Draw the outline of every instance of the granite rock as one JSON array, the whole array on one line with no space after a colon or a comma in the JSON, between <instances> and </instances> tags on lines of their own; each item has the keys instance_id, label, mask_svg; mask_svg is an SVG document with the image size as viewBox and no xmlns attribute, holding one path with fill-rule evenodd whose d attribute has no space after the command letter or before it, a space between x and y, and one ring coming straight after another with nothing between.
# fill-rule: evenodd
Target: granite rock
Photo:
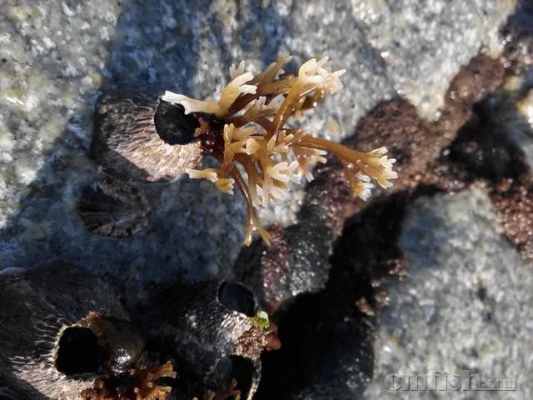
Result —
<instances>
[{"instance_id":1,"label":"granite rock","mask_svg":"<svg viewBox=\"0 0 533 400\"><path fill-rule=\"evenodd\" d=\"M420 114L428 119L434 119L439 116L438 109L444 105L444 96L450 81L457 73L460 67L465 64L485 46L488 54L496 57L502 50L499 35L499 29L516 5L516 0L488 1L478 0L466 2L453 0L449 2L408 0L397 1L387 0L377 1L352 1L354 15L362 21L367 40L383 58L387 66L386 71L398 92L416 106Z\"/></svg>"},{"instance_id":2,"label":"granite rock","mask_svg":"<svg viewBox=\"0 0 533 400\"><path fill-rule=\"evenodd\" d=\"M40 171L46 164L51 154L60 153L57 142L62 138L69 118L82 112L88 98L102 83L101 71L105 64L107 56L107 45L114 34L116 22L121 9L117 2L101 1L82 3L56 0L44 3L7 0L0 5L0 106L0 227L6 227L9 217L20 208L20 199L27 194L29 185L40 178Z\"/></svg>"},{"instance_id":3,"label":"granite rock","mask_svg":"<svg viewBox=\"0 0 533 400\"><path fill-rule=\"evenodd\" d=\"M433 384L435 371L441 371L447 379L438 378L438 390L430 393L437 398L448 398L452 389L442 390L445 384L458 391L453 394L458 398L489 398L493 398L494 393L472 391L479 387L479 379L473 378L471 387L464 381L458 382L453 374L479 375L481 381L510 379L516 382L516 391L498 392L498 398L530 398L533 388L527 374L532 368L531 359L533 319L531 285L531 271L510 243L497 232L496 218L487 195L477 188L454 196L444 194L420 198L408 207L399 243L409 265L409 277L403 282L390 282L387 287L390 301L380 318L381 329L375 350L376 363L373 382L364 393L367 398L408 398L427 395L429 391L407 390L408 375L428 375L428 385ZM392 374L397 377L394 384Z\"/></svg>"}]
</instances>

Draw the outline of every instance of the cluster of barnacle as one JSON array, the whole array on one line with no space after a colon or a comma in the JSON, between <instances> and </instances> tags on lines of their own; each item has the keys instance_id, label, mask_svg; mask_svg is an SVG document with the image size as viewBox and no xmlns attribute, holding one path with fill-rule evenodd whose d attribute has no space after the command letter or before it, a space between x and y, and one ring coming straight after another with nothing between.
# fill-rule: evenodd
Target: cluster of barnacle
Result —
<instances>
[{"instance_id":1,"label":"cluster of barnacle","mask_svg":"<svg viewBox=\"0 0 533 400\"><path fill-rule=\"evenodd\" d=\"M201 390L186 391L183 398L224 399L250 399L256 390L260 379L260 355L263 350L277 350L280 346L276 330L252 293L238 282L206 282L187 287L174 287L154 297L149 311L137 315L134 323L108 284L68 264L39 269L13 277L0 277L0 320L10 322L0 326L0 340L8 345L0 351L0 371L13 371L1 380L20 390L21 396L43 395L50 398L96 400L165 400L172 397L179 377L174 370L177 360L199 378ZM78 210L88 229L97 234L112 236L132 235L143 229L151 207L135 183L173 180L182 175L211 181L223 193L233 193L235 185L245 197L248 210L246 244L251 243L254 228L266 242L270 237L257 218L256 209L284 199L289 194L291 181L311 180L315 163L326 162L325 156L328 151L340 160L347 181L356 197L367 199L374 181L386 189L397 174L392 171L393 159L388 159L384 148L363 152L310 135L291 121L294 116L312 107L327 94L336 92L342 85L339 78L345 71L332 71L326 66L327 58L309 60L300 67L296 75L285 75L283 69L291 57L283 56L259 74L246 73L244 63L230 69L231 81L222 91L219 102L201 101L170 92L136 91L106 93L97 104L91 155L105 170L104 177L83 191ZM201 169L202 158L211 154L219 163L218 167ZM154 355L147 343L165 344Z\"/></svg>"},{"instance_id":2,"label":"cluster of barnacle","mask_svg":"<svg viewBox=\"0 0 533 400\"><path fill-rule=\"evenodd\" d=\"M391 169L395 160L387 158L385 148L364 152L308 134L305 130L292 124L295 116L312 107L328 93L334 93L342 87L340 78L344 71L332 71L326 66L327 58L309 60L303 64L295 75L286 75L282 69L290 60L290 56L282 56L261 73L255 75L246 71L244 62L230 69L231 80L223 90L218 101L201 101L167 91L163 93L131 92L105 94L98 105L92 155L110 174L123 180L144 181L170 180L186 173L192 178L210 180L221 192L233 194L235 185L245 197L247 205L247 229L244 242L250 245L254 228L267 243L270 236L258 219L256 209L282 200L288 196L291 182L299 182L303 178L311 181L313 167L318 162L324 163L326 153L332 153L341 161L347 181L356 197L367 200L374 182L386 189L398 175ZM219 161L219 167L199 169L204 155L211 155ZM81 210L88 225L97 217L86 210Z\"/></svg>"},{"instance_id":3,"label":"cluster of barnacle","mask_svg":"<svg viewBox=\"0 0 533 400\"><path fill-rule=\"evenodd\" d=\"M277 349L281 345L275 334L276 328L269 322L267 314L259 308L255 296L241 284L229 282L207 282L194 285L170 288L168 292L155 297L151 310L133 321L120 302L119 297L107 283L72 265L61 263L18 274L0 276L0 319L5 322L0 326L2 345L0 352L0 394L4 383L21 399L34 398L101 400L158 400L203 398L208 399L250 399L257 387L260 376L260 355L263 349ZM179 377L174 369L183 363L190 364L197 383L178 393L172 389L179 385Z\"/></svg>"}]
</instances>

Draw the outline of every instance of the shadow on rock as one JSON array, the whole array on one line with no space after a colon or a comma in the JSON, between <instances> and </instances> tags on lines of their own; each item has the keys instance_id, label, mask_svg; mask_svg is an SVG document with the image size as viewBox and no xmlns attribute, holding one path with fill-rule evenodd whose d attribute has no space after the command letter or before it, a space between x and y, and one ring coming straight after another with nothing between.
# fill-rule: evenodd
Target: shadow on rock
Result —
<instances>
[{"instance_id":1,"label":"shadow on rock","mask_svg":"<svg viewBox=\"0 0 533 400\"><path fill-rule=\"evenodd\" d=\"M229 266L233 264L241 245L245 218L244 201L238 196L232 197L223 195L206 183L184 179L168 184L150 184L143 188L152 211L146 231L136 236L120 239L96 236L88 232L76 211L76 205L81 194L98 176L98 166L88 157L88 149L91 141L94 95L89 104L71 119L66 132L51 147L44 156L44 163L20 204L20 211L12 216L0 234L2 255L0 268L11 267L31 268L36 261L66 260L85 267L98 274L112 276L126 292L126 299L136 302L157 286L168 285L179 279L194 281L219 277L231 277L233 273ZM180 1L176 2L129 2L118 21L103 74L102 88L125 86L140 89L147 86L164 87L187 95L202 91L204 98L220 85L220 76L225 76L231 60L227 50L236 46L238 53L244 44L231 42L238 37L228 26L221 25L221 16L205 1L199 2ZM263 8L251 7L255 11L247 17L246 29L273 31L288 36L287 28L280 28L283 20L272 7ZM275 46L266 39L257 43L251 40L245 52L258 54L267 63L276 59L279 43ZM220 71L214 66L221 55L225 56ZM204 60L205 45L215 50ZM198 78L200 69L210 67L209 73ZM219 31L225 34L215 40Z\"/></svg>"},{"instance_id":2,"label":"shadow on rock","mask_svg":"<svg viewBox=\"0 0 533 400\"><path fill-rule=\"evenodd\" d=\"M360 398L373 373L375 335L378 329L377 322L379 311L387 300L387 294L379 287L385 278L391 275L401 278L406 274L402 253L396 245L409 195L405 193L398 193L392 196L378 199L348 221L330 259L332 266L330 277L325 289L315 294L304 294L282 306L275 315L282 347L278 352L263 354L263 378L257 395L259 399L277 398L282 399L314 398L318 399L339 398Z\"/></svg>"}]
</instances>

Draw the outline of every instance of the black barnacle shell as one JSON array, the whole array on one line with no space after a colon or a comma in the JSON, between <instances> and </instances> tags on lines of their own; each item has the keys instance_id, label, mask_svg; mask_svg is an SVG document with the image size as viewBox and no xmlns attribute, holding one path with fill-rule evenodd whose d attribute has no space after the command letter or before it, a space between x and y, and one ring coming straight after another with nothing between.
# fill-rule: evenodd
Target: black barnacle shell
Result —
<instances>
[{"instance_id":1,"label":"black barnacle shell","mask_svg":"<svg viewBox=\"0 0 533 400\"><path fill-rule=\"evenodd\" d=\"M144 348L144 339L139 329L131 322L91 312L86 317L69 326L65 327L60 333L55 352L55 367L61 373L72 376L88 374L94 374L111 373L116 375L126 372L142 355Z\"/></svg>"},{"instance_id":2,"label":"black barnacle shell","mask_svg":"<svg viewBox=\"0 0 533 400\"><path fill-rule=\"evenodd\" d=\"M91 275L87 271L65 263L57 263L18 274L0 274L0 383L6 393L13 389L18 395L34 399L50 398L67 400L80 398L80 392L92 386L95 375L108 371L121 371L138 358L142 352L143 340L138 331L128 322L129 316L113 289L105 282Z\"/></svg>"},{"instance_id":3,"label":"black barnacle shell","mask_svg":"<svg viewBox=\"0 0 533 400\"><path fill-rule=\"evenodd\" d=\"M133 185L139 183L171 180L183 174L187 168L195 168L200 164L202 155L201 144L194 134L199 122L195 116L185 115L183 106L161 100L162 91L144 88L134 90L118 90L107 92L100 97L95 110L93 139L91 146L91 157L103 167L104 173L101 178L83 189L77 203L77 210L87 229L92 233L103 236L122 237L134 235L142 231L148 224L148 219L151 209L142 191Z\"/></svg>"},{"instance_id":4,"label":"black barnacle shell","mask_svg":"<svg viewBox=\"0 0 533 400\"><path fill-rule=\"evenodd\" d=\"M163 92L149 88L138 88L134 90L118 90L105 93L100 97L95 109L93 137L91 148L91 157L104 168L107 173L120 180L142 182L169 181L184 173L186 168L195 168L201 163L201 143L194 135L194 131L200 125L194 115L185 115L182 106L161 101Z\"/></svg>"},{"instance_id":5,"label":"black barnacle shell","mask_svg":"<svg viewBox=\"0 0 533 400\"><path fill-rule=\"evenodd\" d=\"M174 287L167 293L155 300L151 307L154 311L146 316L152 321L157 320L158 324L150 330L149 336L174 348L178 357L186 362L194 372L204 380L204 384L214 392L228 390L236 382L235 389L240 391L241 400L251 398L259 383L261 366L259 357L264 348L277 348L279 343L271 328L260 324L269 322L261 319L261 311L252 292L240 284L224 281L216 281L187 286Z\"/></svg>"}]
</instances>

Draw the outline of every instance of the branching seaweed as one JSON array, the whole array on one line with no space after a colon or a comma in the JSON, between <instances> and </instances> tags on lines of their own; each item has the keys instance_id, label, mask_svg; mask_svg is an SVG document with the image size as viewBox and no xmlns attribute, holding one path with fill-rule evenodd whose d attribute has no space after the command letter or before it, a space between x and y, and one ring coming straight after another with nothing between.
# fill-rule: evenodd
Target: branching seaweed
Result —
<instances>
[{"instance_id":1,"label":"branching seaweed","mask_svg":"<svg viewBox=\"0 0 533 400\"><path fill-rule=\"evenodd\" d=\"M334 93L343 87L340 78L345 70L332 72L326 65L328 58L312 59L302 64L296 76L284 75L283 67L289 62L291 56L283 55L257 76L245 71L245 63L230 68L231 80L223 90L218 102L197 100L167 91L161 100L182 105L187 113L202 113L208 117L202 120L194 135L211 138L204 141L204 148L220 162L220 167L200 170L187 169L190 178L210 180L221 192L233 194L235 183L246 199L248 224L245 240L246 245L251 243L253 230L257 229L264 240L269 241L269 235L257 218L256 207L269 207L271 202L279 202L287 197L291 182L299 183L302 177L309 181L313 178L312 169L317 162L324 163L326 152L334 154L341 161L347 181L351 187L355 196L367 200L375 180L383 188L389 188L397 175L391 168L395 160L386 158L386 148L380 148L367 153L355 150L340 144L308 135L302 128L290 126L291 116L313 107L328 93ZM220 126L218 135L213 136L214 125Z\"/></svg>"},{"instance_id":2,"label":"branching seaweed","mask_svg":"<svg viewBox=\"0 0 533 400\"><path fill-rule=\"evenodd\" d=\"M170 387L159 385L156 381L160 378L176 378L177 374L174 371L171 362L152 367L142 366L137 368L133 368L123 375L98 379L94 383L93 388L84 390L81 394L81 398L85 400L117 400L121 399L136 400L163 400L167 399L171 391Z\"/></svg>"}]
</instances>

